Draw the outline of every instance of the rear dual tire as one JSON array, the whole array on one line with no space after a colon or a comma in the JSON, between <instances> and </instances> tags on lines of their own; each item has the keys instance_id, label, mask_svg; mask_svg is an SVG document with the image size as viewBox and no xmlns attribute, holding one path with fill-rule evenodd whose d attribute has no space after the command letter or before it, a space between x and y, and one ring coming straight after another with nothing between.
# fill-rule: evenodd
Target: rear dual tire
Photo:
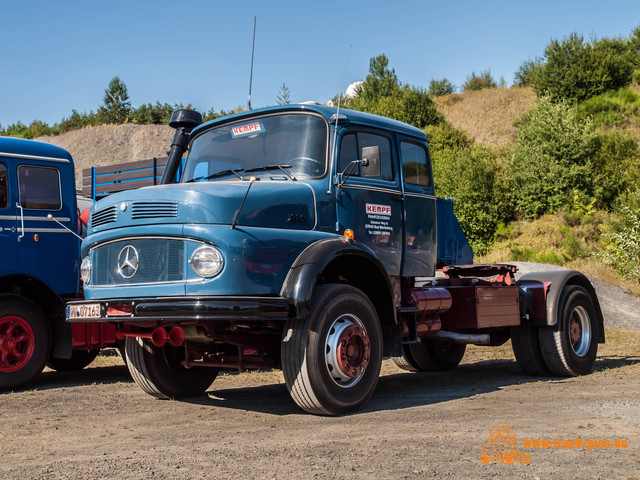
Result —
<instances>
[{"instance_id":1,"label":"rear dual tire","mask_svg":"<svg viewBox=\"0 0 640 480\"><path fill-rule=\"evenodd\" d=\"M526 373L537 375L573 376L588 374L592 371L596 359L600 329L595 306L591 297L583 287L574 285L564 287L559 301L556 326L543 327L521 326L512 328L512 343L514 354L519 365Z\"/></svg>"},{"instance_id":2,"label":"rear dual tire","mask_svg":"<svg viewBox=\"0 0 640 480\"><path fill-rule=\"evenodd\" d=\"M466 348L466 344L459 344L433 339L422 339L417 343L403 345L403 356L393 358L395 364L399 367L405 370L418 372L437 371L444 371L456 368L463 359Z\"/></svg>"}]
</instances>

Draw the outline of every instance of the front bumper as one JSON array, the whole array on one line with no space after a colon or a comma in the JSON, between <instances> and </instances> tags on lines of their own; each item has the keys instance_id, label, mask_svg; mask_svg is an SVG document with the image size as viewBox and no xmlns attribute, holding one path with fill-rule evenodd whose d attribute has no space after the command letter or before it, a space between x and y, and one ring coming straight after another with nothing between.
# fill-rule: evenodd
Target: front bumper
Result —
<instances>
[{"instance_id":1,"label":"front bumper","mask_svg":"<svg viewBox=\"0 0 640 480\"><path fill-rule=\"evenodd\" d=\"M281 297L226 297L204 296L202 297L148 298L92 300L68 302L66 316L67 322L106 322L140 324L152 323L157 324L190 323L208 321L284 321L295 316L293 304ZM88 315L79 314L77 306L94 307L83 309ZM74 313L70 319L70 313L73 309Z\"/></svg>"}]
</instances>

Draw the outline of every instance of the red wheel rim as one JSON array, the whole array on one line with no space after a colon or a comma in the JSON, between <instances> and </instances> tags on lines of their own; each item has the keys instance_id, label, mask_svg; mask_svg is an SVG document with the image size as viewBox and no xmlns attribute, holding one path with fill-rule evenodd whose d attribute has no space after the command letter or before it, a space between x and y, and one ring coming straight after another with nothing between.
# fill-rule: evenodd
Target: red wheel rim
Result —
<instances>
[{"instance_id":1,"label":"red wheel rim","mask_svg":"<svg viewBox=\"0 0 640 480\"><path fill-rule=\"evenodd\" d=\"M35 349L35 338L33 330L27 321L20 317L14 316L5 316L0 319L0 373L12 373L18 371L26 366L31 359Z\"/></svg>"}]
</instances>

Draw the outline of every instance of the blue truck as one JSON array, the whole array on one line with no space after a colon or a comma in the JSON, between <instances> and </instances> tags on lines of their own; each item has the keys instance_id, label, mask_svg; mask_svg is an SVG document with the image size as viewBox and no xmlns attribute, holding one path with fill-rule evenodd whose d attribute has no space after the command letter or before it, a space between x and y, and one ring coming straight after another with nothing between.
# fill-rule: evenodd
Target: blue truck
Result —
<instances>
[{"instance_id":1,"label":"blue truck","mask_svg":"<svg viewBox=\"0 0 640 480\"><path fill-rule=\"evenodd\" d=\"M49 144L14 138L0 137L0 250L2 257L0 264L0 390L16 389L31 383L42 371L46 365L57 370L73 370L83 368L93 360L101 348L116 345L115 328L108 324L79 323L72 325L64 321L66 302L75 298L82 298L79 270L80 266L80 240L76 237L82 228L76 195L73 158L66 150Z\"/></svg>"},{"instance_id":2,"label":"blue truck","mask_svg":"<svg viewBox=\"0 0 640 480\"><path fill-rule=\"evenodd\" d=\"M591 372L599 343L604 341L603 318L595 291L586 277L577 271L530 273L516 282L512 265L473 265L471 253L453 213L451 201L436 198L426 133L407 124L369 114L313 104L301 104L265 108L239 113L202 124L198 112L177 109L169 123L176 131L160 185L113 194L91 207L88 233L81 250L85 300L68 303L67 321L116 324L118 338L125 339L126 360L134 380L147 393L160 399L194 395L207 391L221 368L281 368L292 399L306 412L334 416L362 406L375 391L383 357L390 357L403 369L413 371L446 370L459 365L467 344L500 345L511 339L518 364L530 374L571 376Z\"/></svg>"}]
</instances>

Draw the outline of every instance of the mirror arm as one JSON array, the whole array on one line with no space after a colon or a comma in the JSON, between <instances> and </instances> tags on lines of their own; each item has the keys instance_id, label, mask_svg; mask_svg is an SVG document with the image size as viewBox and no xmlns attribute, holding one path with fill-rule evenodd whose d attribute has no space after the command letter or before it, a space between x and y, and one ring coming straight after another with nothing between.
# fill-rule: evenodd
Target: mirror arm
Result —
<instances>
[{"instance_id":1,"label":"mirror arm","mask_svg":"<svg viewBox=\"0 0 640 480\"><path fill-rule=\"evenodd\" d=\"M352 173L356 165L369 166L369 160L365 158L366 159L351 161L343 171L338 174L339 181L337 184L338 187L342 187L343 185Z\"/></svg>"}]
</instances>

